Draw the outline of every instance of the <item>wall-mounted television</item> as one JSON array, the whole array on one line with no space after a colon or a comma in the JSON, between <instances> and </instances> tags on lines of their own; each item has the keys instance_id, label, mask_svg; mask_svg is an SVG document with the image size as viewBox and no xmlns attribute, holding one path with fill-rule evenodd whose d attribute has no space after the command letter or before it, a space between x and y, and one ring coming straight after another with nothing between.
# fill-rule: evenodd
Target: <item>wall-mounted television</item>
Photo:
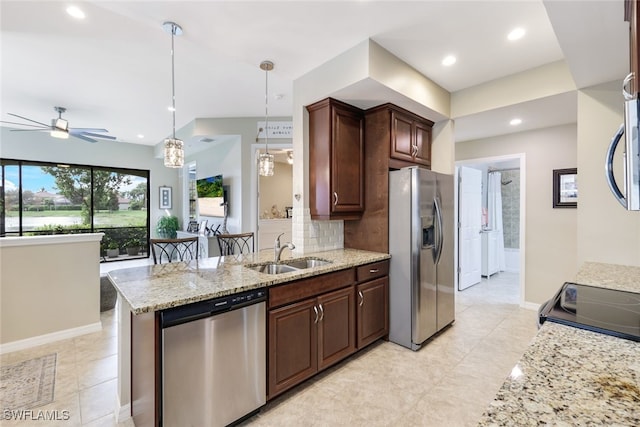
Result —
<instances>
[{"instance_id":1,"label":"wall-mounted television","mask_svg":"<svg viewBox=\"0 0 640 427\"><path fill-rule=\"evenodd\" d=\"M200 216L219 217L224 217L224 203L227 202L226 192L223 186L223 175L218 175L196 180L196 187L198 199L198 212Z\"/></svg>"}]
</instances>

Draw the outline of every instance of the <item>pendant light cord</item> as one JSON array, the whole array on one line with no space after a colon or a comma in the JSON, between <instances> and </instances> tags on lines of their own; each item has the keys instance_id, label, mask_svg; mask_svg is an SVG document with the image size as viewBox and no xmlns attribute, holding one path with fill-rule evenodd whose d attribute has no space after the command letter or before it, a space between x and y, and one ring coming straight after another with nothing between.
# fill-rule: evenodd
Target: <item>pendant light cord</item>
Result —
<instances>
[{"instance_id":1,"label":"pendant light cord","mask_svg":"<svg viewBox=\"0 0 640 427\"><path fill-rule=\"evenodd\" d=\"M171 43L172 81L172 105L173 127L173 139L176 140L175 129L176 126L175 121L175 72L174 49L174 38L176 31L176 24L172 24L171 33Z\"/></svg>"},{"instance_id":2,"label":"pendant light cord","mask_svg":"<svg viewBox=\"0 0 640 427\"><path fill-rule=\"evenodd\" d=\"M269 68L265 69L265 151L267 155L268 153L268 69Z\"/></svg>"}]
</instances>

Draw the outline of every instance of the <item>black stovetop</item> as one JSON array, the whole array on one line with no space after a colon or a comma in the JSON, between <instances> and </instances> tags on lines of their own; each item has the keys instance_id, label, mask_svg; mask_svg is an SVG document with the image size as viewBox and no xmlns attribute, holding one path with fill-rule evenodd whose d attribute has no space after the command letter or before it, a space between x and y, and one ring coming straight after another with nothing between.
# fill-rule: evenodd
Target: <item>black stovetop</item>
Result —
<instances>
[{"instance_id":1,"label":"black stovetop","mask_svg":"<svg viewBox=\"0 0 640 427\"><path fill-rule=\"evenodd\" d=\"M554 322L602 333L640 342L640 294L636 293L566 282L560 289L557 294L540 309L540 324L547 320Z\"/></svg>"}]
</instances>

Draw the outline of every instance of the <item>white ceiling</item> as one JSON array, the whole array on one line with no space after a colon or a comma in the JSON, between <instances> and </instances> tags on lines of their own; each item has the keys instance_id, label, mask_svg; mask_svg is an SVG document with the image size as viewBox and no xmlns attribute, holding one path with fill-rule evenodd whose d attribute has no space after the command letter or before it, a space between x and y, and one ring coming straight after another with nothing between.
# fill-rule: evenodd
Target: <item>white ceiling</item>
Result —
<instances>
[{"instance_id":1,"label":"white ceiling","mask_svg":"<svg viewBox=\"0 0 640 427\"><path fill-rule=\"evenodd\" d=\"M266 58L276 63L269 75L269 116L290 116L292 112L292 81L350 48L370 38L449 91L453 92L552 62L566 60L578 88L624 78L628 68L628 31L623 19L623 0L583 1L350 1L109 1L74 2L86 12L86 19L79 21L66 14L67 1L0 1L1 70L0 119L14 121L8 111L47 123L55 116L53 105L65 106L71 127L106 127L119 141L154 145L171 133L171 77L170 36L162 28L163 21L172 20L182 26L185 34L175 38L176 124L179 129L197 118L264 116L264 73L258 66ZM455 140L466 140L513 132L505 123L515 109L528 116L529 128L576 122L575 96L565 95L457 119ZM367 83L344 91L341 98L367 103ZM517 43L506 41L506 34L516 26L525 27L527 35ZM456 54L459 62L446 69L439 63L446 54Z\"/></svg>"}]
</instances>

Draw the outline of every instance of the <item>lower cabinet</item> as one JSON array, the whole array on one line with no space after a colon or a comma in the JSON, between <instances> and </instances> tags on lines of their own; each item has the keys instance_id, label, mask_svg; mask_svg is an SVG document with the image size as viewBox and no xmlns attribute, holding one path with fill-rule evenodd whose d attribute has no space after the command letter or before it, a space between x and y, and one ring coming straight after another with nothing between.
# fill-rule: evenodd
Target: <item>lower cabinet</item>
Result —
<instances>
[{"instance_id":1,"label":"lower cabinet","mask_svg":"<svg viewBox=\"0 0 640 427\"><path fill-rule=\"evenodd\" d=\"M357 321L357 348L360 349L383 337L387 336L389 331L388 304L388 276L377 279L357 285L356 290L357 309L356 313Z\"/></svg>"},{"instance_id":2,"label":"lower cabinet","mask_svg":"<svg viewBox=\"0 0 640 427\"><path fill-rule=\"evenodd\" d=\"M388 307L388 283L389 261L385 260L276 286L269 287L267 387L268 400L291 388L375 341L388 335L389 328Z\"/></svg>"},{"instance_id":3,"label":"lower cabinet","mask_svg":"<svg viewBox=\"0 0 640 427\"><path fill-rule=\"evenodd\" d=\"M269 333L268 396L272 398L351 354L355 351L355 316L354 289L352 285L347 287L269 311Z\"/></svg>"}]
</instances>

